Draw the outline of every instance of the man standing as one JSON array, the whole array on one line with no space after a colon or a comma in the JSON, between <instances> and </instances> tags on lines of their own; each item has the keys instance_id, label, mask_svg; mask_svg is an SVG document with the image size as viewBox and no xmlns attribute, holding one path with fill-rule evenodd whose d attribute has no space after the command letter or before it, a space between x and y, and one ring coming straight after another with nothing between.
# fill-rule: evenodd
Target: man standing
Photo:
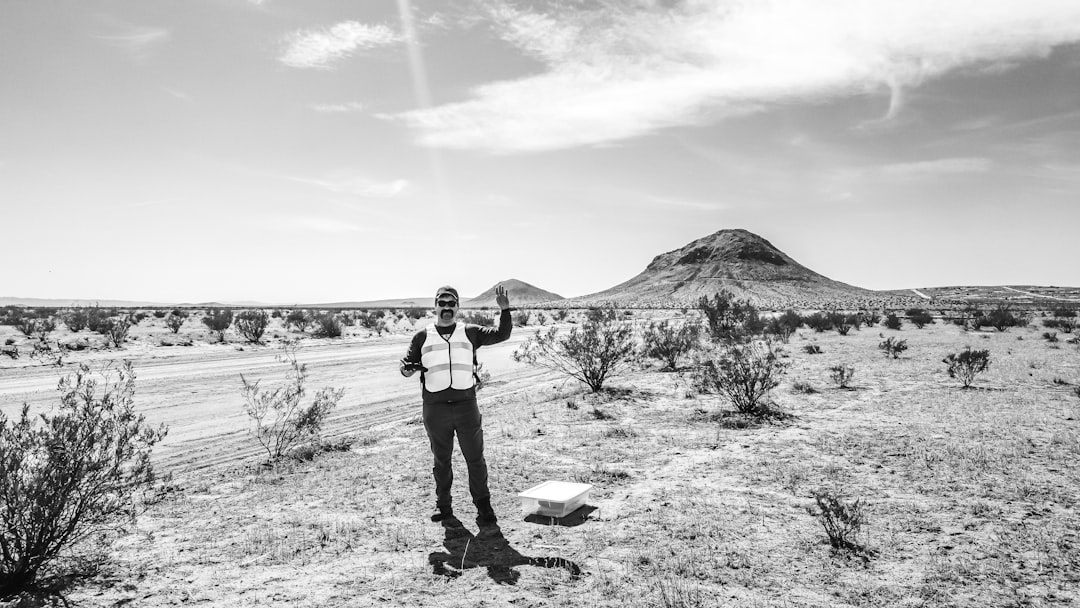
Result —
<instances>
[{"instance_id":1,"label":"man standing","mask_svg":"<svg viewBox=\"0 0 1080 608\"><path fill-rule=\"evenodd\" d=\"M481 347L505 341L510 335L512 328L509 299L505 288L500 284L495 287L496 301L501 310L498 328L492 328L457 322L459 299L457 290L449 286L440 287L436 293L435 324L417 332L413 338L407 353L400 363L400 373L408 378L421 369L423 420L434 459L433 471L436 488L436 512L431 521L440 521L453 517L451 491L453 476L451 460L455 432L468 469L470 492L478 513L477 524L492 524L498 521L491 505L486 461L483 452L482 418L476 401L475 351Z\"/></svg>"}]
</instances>

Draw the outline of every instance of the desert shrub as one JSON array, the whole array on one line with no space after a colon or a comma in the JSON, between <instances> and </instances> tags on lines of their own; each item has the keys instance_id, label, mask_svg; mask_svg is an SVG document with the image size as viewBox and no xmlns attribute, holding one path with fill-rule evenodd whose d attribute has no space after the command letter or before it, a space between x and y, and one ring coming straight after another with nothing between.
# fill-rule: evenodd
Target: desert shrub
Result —
<instances>
[{"instance_id":1,"label":"desert shrub","mask_svg":"<svg viewBox=\"0 0 1080 608\"><path fill-rule=\"evenodd\" d=\"M165 321L165 325L170 329L172 333L176 334L182 326L187 318L187 314L177 309L171 312Z\"/></svg>"},{"instance_id":2,"label":"desert shrub","mask_svg":"<svg viewBox=\"0 0 1080 608\"><path fill-rule=\"evenodd\" d=\"M463 322L488 327L495 325L495 319L488 313L481 311L471 311L461 315L460 318Z\"/></svg>"},{"instance_id":3,"label":"desert shrub","mask_svg":"<svg viewBox=\"0 0 1080 608\"><path fill-rule=\"evenodd\" d=\"M106 366L97 378L85 364L59 382L60 402L58 412L30 416L28 404L23 406L20 418L11 422L0 412L0 597L33 585L40 575L50 569L65 551L88 537L116 528L118 524L133 517L137 493L153 484L154 476L150 461L151 448L167 433L164 427L150 429L134 408L135 375L129 362L117 371Z\"/></svg>"},{"instance_id":4,"label":"desert shrub","mask_svg":"<svg viewBox=\"0 0 1080 608\"><path fill-rule=\"evenodd\" d=\"M568 315L568 311L564 309L558 309L552 313L552 316L555 321L560 322L564 321Z\"/></svg>"},{"instance_id":5,"label":"desert shrub","mask_svg":"<svg viewBox=\"0 0 1080 608\"><path fill-rule=\"evenodd\" d=\"M716 393L727 397L738 412L758 416L771 416L777 413L775 407L766 400L772 389L779 385L781 379L790 365L781 360L781 349L770 340L756 340L742 344L731 344L724 347L718 347L704 353L695 370L694 379L695 390L705 393Z\"/></svg>"},{"instance_id":6,"label":"desert shrub","mask_svg":"<svg viewBox=\"0 0 1080 608\"><path fill-rule=\"evenodd\" d=\"M894 313L889 313L886 317L884 321L884 325L887 329L898 330L902 329L902 322L900 318Z\"/></svg>"},{"instance_id":7,"label":"desert shrub","mask_svg":"<svg viewBox=\"0 0 1080 608\"><path fill-rule=\"evenodd\" d=\"M830 311L826 316L830 327L836 330L839 335L846 336L854 326L852 315L845 314L839 311Z\"/></svg>"},{"instance_id":8,"label":"desert shrub","mask_svg":"<svg viewBox=\"0 0 1080 608\"><path fill-rule=\"evenodd\" d=\"M973 350L969 346L962 352L948 355L943 361L947 366L949 377L961 380L963 388L969 388L972 384L976 375L988 369L990 362L990 355L988 350Z\"/></svg>"},{"instance_id":9,"label":"desert shrub","mask_svg":"<svg viewBox=\"0 0 1080 608\"><path fill-rule=\"evenodd\" d=\"M81 307L78 307L66 310L61 313L60 318L65 325L72 333L76 333L88 327L89 321L89 315L85 308Z\"/></svg>"},{"instance_id":10,"label":"desert shrub","mask_svg":"<svg viewBox=\"0 0 1080 608\"><path fill-rule=\"evenodd\" d=\"M512 315L513 326L524 327L528 325L531 315L529 310L523 309L517 309Z\"/></svg>"},{"instance_id":11,"label":"desert shrub","mask_svg":"<svg viewBox=\"0 0 1080 608\"><path fill-rule=\"evenodd\" d=\"M377 310L371 311L363 310L356 314L356 320L359 325L365 329L374 330L378 328L380 322L384 320L386 313L382 310Z\"/></svg>"},{"instance_id":12,"label":"desert shrub","mask_svg":"<svg viewBox=\"0 0 1080 608\"><path fill-rule=\"evenodd\" d=\"M882 319L881 314L876 311L867 311L862 314L863 320L868 327L874 326L881 322Z\"/></svg>"},{"instance_id":13,"label":"desert shrub","mask_svg":"<svg viewBox=\"0 0 1080 608\"><path fill-rule=\"evenodd\" d=\"M848 502L830 491L817 490L813 493L818 510L814 513L823 526L830 544L833 548L843 550L862 551L863 549L857 542L857 537L863 526L867 523L863 509L864 505L860 499Z\"/></svg>"},{"instance_id":14,"label":"desert shrub","mask_svg":"<svg viewBox=\"0 0 1080 608\"><path fill-rule=\"evenodd\" d=\"M679 359L690 353L700 343L701 325L697 320L688 320L678 323L666 319L659 322L651 322L643 335L642 354L646 357L658 359L665 364L665 369L676 370Z\"/></svg>"},{"instance_id":15,"label":"desert shrub","mask_svg":"<svg viewBox=\"0 0 1080 608\"><path fill-rule=\"evenodd\" d=\"M831 321L827 315L819 311L806 315L803 319L807 327L818 333L821 333L833 328Z\"/></svg>"},{"instance_id":16,"label":"desert shrub","mask_svg":"<svg viewBox=\"0 0 1080 608\"><path fill-rule=\"evenodd\" d=\"M748 342L753 336L762 334L765 328L765 322L761 319L757 310L748 300L735 299L732 293L723 290L714 294L712 300L703 295L698 302L698 308L704 316L709 337L715 342L732 343Z\"/></svg>"},{"instance_id":17,"label":"desert shrub","mask_svg":"<svg viewBox=\"0 0 1080 608\"><path fill-rule=\"evenodd\" d=\"M265 332L269 323L269 316L264 310L258 309L240 311L236 314L233 324L237 332L249 343L261 343L261 339Z\"/></svg>"},{"instance_id":18,"label":"desert shrub","mask_svg":"<svg viewBox=\"0 0 1080 608\"><path fill-rule=\"evenodd\" d=\"M135 324L141 323L141 322L149 317L149 312L141 311L133 315L133 319Z\"/></svg>"},{"instance_id":19,"label":"desert shrub","mask_svg":"<svg viewBox=\"0 0 1080 608\"><path fill-rule=\"evenodd\" d=\"M999 332L1004 332L1007 328L1012 327L1022 326L1027 324L1026 319L1014 312L1008 304L1000 303L989 313L985 317L985 323Z\"/></svg>"},{"instance_id":20,"label":"desert shrub","mask_svg":"<svg viewBox=\"0 0 1080 608\"><path fill-rule=\"evenodd\" d=\"M561 372L585 384L594 392L600 391L607 379L629 369L635 361L636 346L631 325L620 321L614 308L600 314L563 334L558 327L552 327L545 331L539 329L523 343L513 354L514 360Z\"/></svg>"},{"instance_id":21,"label":"desert shrub","mask_svg":"<svg viewBox=\"0 0 1080 608\"><path fill-rule=\"evenodd\" d=\"M1053 317L1054 327L1058 328L1065 333L1071 333L1077 328L1077 310L1063 305L1052 308L1050 312ZM1049 321L1047 320L1044 325Z\"/></svg>"},{"instance_id":22,"label":"desert shrub","mask_svg":"<svg viewBox=\"0 0 1080 608\"><path fill-rule=\"evenodd\" d=\"M892 337L888 337L878 345L879 350L882 350L885 355L894 359L898 358L900 354L908 349L907 342L906 340L898 340Z\"/></svg>"},{"instance_id":23,"label":"desert shrub","mask_svg":"<svg viewBox=\"0 0 1080 608\"><path fill-rule=\"evenodd\" d=\"M116 316L120 314L118 310L114 308L104 308L96 305L86 308L87 318L87 329L95 333L104 334L107 320L112 317Z\"/></svg>"},{"instance_id":24,"label":"desert shrub","mask_svg":"<svg viewBox=\"0 0 1080 608\"><path fill-rule=\"evenodd\" d=\"M803 346L803 351L808 354L814 355L815 354L820 354L823 352L819 345L815 344L809 344Z\"/></svg>"},{"instance_id":25,"label":"desert shrub","mask_svg":"<svg viewBox=\"0 0 1080 608\"><path fill-rule=\"evenodd\" d=\"M302 333L306 331L313 321L312 315L308 311L302 310L292 310L285 316L285 325L286 329L293 328Z\"/></svg>"},{"instance_id":26,"label":"desert shrub","mask_svg":"<svg viewBox=\"0 0 1080 608\"><path fill-rule=\"evenodd\" d=\"M830 379L838 388L845 389L849 389L855 374L855 367L842 364L837 364L829 368L830 374Z\"/></svg>"},{"instance_id":27,"label":"desert shrub","mask_svg":"<svg viewBox=\"0 0 1080 608\"><path fill-rule=\"evenodd\" d=\"M312 335L319 338L337 338L343 336L343 326L338 315L328 312L323 312L313 315L314 328ZM384 329L386 323L380 320L376 324L381 324ZM381 329L379 333L381 336Z\"/></svg>"},{"instance_id":28,"label":"desert shrub","mask_svg":"<svg viewBox=\"0 0 1080 608\"><path fill-rule=\"evenodd\" d=\"M0 308L0 325L5 325L12 326L16 324L19 319L23 316L23 311L22 307L8 305Z\"/></svg>"},{"instance_id":29,"label":"desert shrub","mask_svg":"<svg viewBox=\"0 0 1080 608\"><path fill-rule=\"evenodd\" d=\"M306 393L307 365L298 363L296 355L300 345L287 339L281 346L282 351L277 360L289 366L285 383L271 390L260 387L261 379L250 383L241 373L242 393L245 400L245 411L254 424L251 433L267 453L269 461L277 460L303 445L319 442L322 425L327 415L336 405L343 395L345 389L320 388L309 405L302 407L301 402Z\"/></svg>"},{"instance_id":30,"label":"desert shrub","mask_svg":"<svg viewBox=\"0 0 1080 608\"><path fill-rule=\"evenodd\" d=\"M225 342L224 332L232 325L233 319L233 313L231 309L225 308L209 308L201 321L212 331L217 333L220 342Z\"/></svg>"},{"instance_id":31,"label":"desert shrub","mask_svg":"<svg viewBox=\"0 0 1080 608\"><path fill-rule=\"evenodd\" d=\"M984 314L979 308L969 304L953 312L952 323L964 328L965 331L971 329L976 329L981 326L980 320Z\"/></svg>"},{"instance_id":32,"label":"desert shrub","mask_svg":"<svg viewBox=\"0 0 1080 608\"><path fill-rule=\"evenodd\" d=\"M15 327L28 338L36 338L41 341L47 340L50 333L56 329L56 323L54 319L50 317L42 318L33 318L25 317L18 322Z\"/></svg>"},{"instance_id":33,"label":"desert shrub","mask_svg":"<svg viewBox=\"0 0 1080 608\"><path fill-rule=\"evenodd\" d=\"M106 319L102 324L100 330L105 337L107 342L115 348L120 348L122 344L126 341L131 327L135 324L134 319L130 314L125 316L111 317Z\"/></svg>"},{"instance_id":34,"label":"desert shrub","mask_svg":"<svg viewBox=\"0 0 1080 608\"><path fill-rule=\"evenodd\" d=\"M157 319L162 319L166 317L168 313L168 311L160 309L155 309L152 314Z\"/></svg>"},{"instance_id":35,"label":"desert shrub","mask_svg":"<svg viewBox=\"0 0 1080 608\"><path fill-rule=\"evenodd\" d=\"M787 343L792 335L803 323L802 317L797 313L789 309L780 315L772 318L766 324L765 331L769 334L778 337L782 342Z\"/></svg>"},{"instance_id":36,"label":"desert shrub","mask_svg":"<svg viewBox=\"0 0 1080 608\"><path fill-rule=\"evenodd\" d=\"M905 311L905 315L910 322L915 325L917 329L923 329L926 325L933 324L934 322L933 316L927 311L921 308L910 308Z\"/></svg>"}]
</instances>

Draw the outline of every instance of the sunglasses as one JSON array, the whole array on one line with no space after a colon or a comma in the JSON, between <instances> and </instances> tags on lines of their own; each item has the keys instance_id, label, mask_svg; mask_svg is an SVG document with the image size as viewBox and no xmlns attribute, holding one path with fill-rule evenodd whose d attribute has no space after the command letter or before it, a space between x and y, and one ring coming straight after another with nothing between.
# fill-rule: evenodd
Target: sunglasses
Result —
<instances>
[{"instance_id":1,"label":"sunglasses","mask_svg":"<svg viewBox=\"0 0 1080 608\"><path fill-rule=\"evenodd\" d=\"M457 307L459 301L455 300L438 300L436 303L438 307L442 307L451 308Z\"/></svg>"}]
</instances>

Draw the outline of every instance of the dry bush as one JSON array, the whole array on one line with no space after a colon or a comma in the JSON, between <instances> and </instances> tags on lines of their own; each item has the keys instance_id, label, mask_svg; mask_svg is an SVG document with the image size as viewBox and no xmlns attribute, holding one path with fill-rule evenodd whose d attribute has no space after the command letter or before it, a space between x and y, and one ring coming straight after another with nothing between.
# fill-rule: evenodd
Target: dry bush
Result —
<instances>
[{"instance_id":1,"label":"dry bush","mask_svg":"<svg viewBox=\"0 0 1080 608\"><path fill-rule=\"evenodd\" d=\"M134 317L130 315L106 318L101 324L99 330L105 337L108 343L115 348L119 348L126 340L129 333L130 329L135 323Z\"/></svg>"},{"instance_id":2,"label":"dry bush","mask_svg":"<svg viewBox=\"0 0 1080 608\"><path fill-rule=\"evenodd\" d=\"M963 388L969 388L972 384L976 375L988 369L990 362L990 355L988 350L973 350L968 346L964 351L948 355L943 361L948 367L947 371L950 377L961 380Z\"/></svg>"},{"instance_id":3,"label":"dry bush","mask_svg":"<svg viewBox=\"0 0 1080 608\"><path fill-rule=\"evenodd\" d=\"M864 548L857 542L857 537L862 528L867 522L861 499L857 499L851 502L846 501L832 492L825 490L814 491L814 496L818 509L814 514L818 518L826 532L830 545L836 549L862 552Z\"/></svg>"},{"instance_id":4,"label":"dry bush","mask_svg":"<svg viewBox=\"0 0 1080 608\"><path fill-rule=\"evenodd\" d=\"M647 357L657 359L663 362L667 370L676 370L679 360L692 352L700 344L701 330L701 324L695 319L688 319L678 324L666 319L659 322L651 322L643 335L642 354Z\"/></svg>"},{"instance_id":5,"label":"dry bush","mask_svg":"<svg viewBox=\"0 0 1080 608\"><path fill-rule=\"evenodd\" d=\"M50 317L38 318L24 317L16 323L15 328L29 338L36 338L41 341L47 340L50 333L56 329L56 323L54 319Z\"/></svg>"},{"instance_id":6,"label":"dry bush","mask_svg":"<svg viewBox=\"0 0 1080 608\"><path fill-rule=\"evenodd\" d=\"M926 325L935 323L932 315L927 311L921 308L910 308L905 311L905 315L911 323L915 325L917 329L923 329Z\"/></svg>"},{"instance_id":7,"label":"dry bush","mask_svg":"<svg viewBox=\"0 0 1080 608\"><path fill-rule=\"evenodd\" d=\"M892 337L891 336L878 344L878 348L888 357L893 359L897 359L901 353L908 349L907 342L906 340L898 340Z\"/></svg>"},{"instance_id":8,"label":"dry bush","mask_svg":"<svg viewBox=\"0 0 1080 608\"><path fill-rule=\"evenodd\" d=\"M636 347L631 326L620 321L616 309L600 309L579 327L573 327L564 335L556 326L544 331L538 330L513 353L514 360L561 372L584 383L594 392L599 392L609 378L630 369L635 361Z\"/></svg>"},{"instance_id":9,"label":"dry bush","mask_svg":"<svg viewBox=\"0 0 1080 608\"><path fill-rule=\"evenodd\" d=\"M81 307L76 307L62 312L60 316L61 320L68 328L72 333L76 333L88 327L89 323L89 314L85 308Z\"/></svg>"},{"instance_id":10,"label":"dry bush","mask_svg":"<svg viewBox=\"0 0 1080 608\"><path fill-rule=\"evenodd\" d=\"M237 314L233 323L236 330L242 337L250 343L261 344L261 339L265 332L269 323L269 315L263 310L259 309L243 310Z\"/></svg>"},{"instance_id":11,"label":"dry bush","mask_svg":"<svg viewBox=\"0 0 1080 608\"><path fill-rule=\"evenodd\" d=\"M91 535L115 528L117 524L134 516L135 495L154 481L150 459L151 448L165 436L166 428L150 429L134 408L135 375L129 362L117 371L107 365L96 378L86 364L60 381L58 388L61 394L59 412L31 417L25 404L18 421L11 422L0 412L0 597L29 586L69 548Z\"/></svg>"},{"instance_id":12,"label":"dry bush","mask_svg":"<svg viewBox=\"0 0 1080 608\"><path fill-rule=\"evenodd\" d=\"M172 333L177 334L179 330L185 322L187 317L186 313L175 308L165 320L165 325L169 328Z\"/></svg>"},{"instance_id":13,"label":"dry bush","mask_svg":"<svg viewBox=\"0 0 1080 608\"><path fill-rule=\"evenodd\" d=\"M321 428L326 416L336 405L343 395L344 389L320 388L309 405L303 407L300 402L306 393L307 364L299 364L296 357L299 346L296 342L286 340L281 347L282 351L277 360L290 366L285 382L271 390L260 387L261 379L250 383L241 373L242 391L245 402L245 411L255 424L251 432L266 451L269 461L274 461L307 444L319 444Z\"/></svg>"},{"instance_id":14,"label":"dry bush","mask_svg":"<svg viewBox=\"0 0 1080 608\"><path fill-rule=\"evenodd\" d=\"M519 309L512 314L512 321L514 326L523 327L528 325L531 315L530 311L526 309Z\"/></svg>"},{"instance_id":15,"label":"dry bush","mask_svg":"<svg viewBox=\"0 0 1080 608\"><path fill-rule=\"evenodd\" d=\"M285 316L285 325L286 329L293 327L298 331L302 333L310 326L313 320L312 315L304 310L292 310Z\"/></svg>"},{"instance_id":16,"label":"dry bush","mask_svg":"<svg viewBox=\"0 0 1080 608\"><path fill-rule=\"evenodd\" d=\"M217 333L220 343L225 341L224 332L232 325L233 319L233 313L231 309L225 308L209 308L201 321L212 331Z\"/></svg>"},{"instance_id":17,"label":"dry bush","mask_svg":"<svg viewBox=\"0 0 1080 608\"><path fill-rule=\"evenodd\" d=\"M319 338L337 338L342 336L344 331L342 322L338 315L328 312L323 313L319 313L313 316L314 328L312 335ZM380 335L385 327L385 321L379 320L376 325Z\"/></svg>"},{"instance_id":18,"label":"dry bush","mask_svg":"<svg viewBox=\"0 0 1080 608\"><path fill-rule=\"evenodd\" d=\"M738 412L762 417L776 415L776 410L766 399L773 388L777 387L790 365L780 359L781 348L769 340L760 340L742 344L734 344L704 353L694 373L694 385L699 392L716 393L727 397Z\"/></svg>"},{"instance_id":19,"label":"dry bush","mask_svg":"<svg viewBox=\"0 0 1080 608\"><path fill-rule=\"evenodd\" d=\"M842 364L837 364L829 368L830 374L830 379L838 388L845 389L849 389L855 374L855 367Z\"/></svg>"},{"instance_id":20,"label":"dry bush","mask_svg":"<svg viewBox=\"0 0 1080 608\"><path fill-rule=\"evenodd\" d=\"M698 300L698 307L705 319L710 338L715 342L734 343L747 342L764 331L765 323L759 316L757 309L747 300L735 299L732 293L723 290L713 295L713 299L703 296Z\"/></svg>"},{"instance_id":21,"label":"dry bush","mask_svg":"<svg viewBox=\"0 0 1080 608\"><path fill-rule=\"evenodd\" d=\"M459 316L461 321L467 323L481 326L490 327L495 325L495 320L490 313L479 311L470 311Z\"/></svg>"}]
</instances>

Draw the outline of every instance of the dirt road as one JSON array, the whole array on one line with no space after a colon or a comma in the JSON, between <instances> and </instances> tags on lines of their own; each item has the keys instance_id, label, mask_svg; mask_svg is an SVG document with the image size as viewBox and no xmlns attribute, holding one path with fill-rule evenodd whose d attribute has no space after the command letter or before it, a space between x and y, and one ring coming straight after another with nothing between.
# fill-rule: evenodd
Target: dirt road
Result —
<instances>
[{"instance_id":1,"label":"dirt road","mask_svg":"<svg viewBox=\"0 0 1080 608\"><path fill-rule=\"evenodd\" d=\"M288 367L275 359L280 350L270 346L241 350L229 345L215 345L167 358L156 357L154 350L135 353L101 353L100 358L131 356L137 378L136 406L152 425L165 424L170 428L167 437L155 447L154 461L160 472L170 471L177 475L259 456L262 449L247 433L251 423L243 408L240 373L250 380L261 379L267 387L283 381ZM329 437L404 423L420 414L418 376L410 379L399 376L397 362L406 350L409 336L397 335L369 341L304 345L297 358L309 367L308 395L323 386L345 387L345 394L323 428ZM492 384L481 393L481 407L501 407L511 404L539 382L547 382L545 373L512 361L512 351L533 332L519 330L506 342L478 350L478 357L492 376ZM35 411L43 411L57 403L57 379L71 367L58 368L46 366L0 369L0 410L10 417L17 416L22 403L29 402Z\"/></svg>"}]
</instances>

